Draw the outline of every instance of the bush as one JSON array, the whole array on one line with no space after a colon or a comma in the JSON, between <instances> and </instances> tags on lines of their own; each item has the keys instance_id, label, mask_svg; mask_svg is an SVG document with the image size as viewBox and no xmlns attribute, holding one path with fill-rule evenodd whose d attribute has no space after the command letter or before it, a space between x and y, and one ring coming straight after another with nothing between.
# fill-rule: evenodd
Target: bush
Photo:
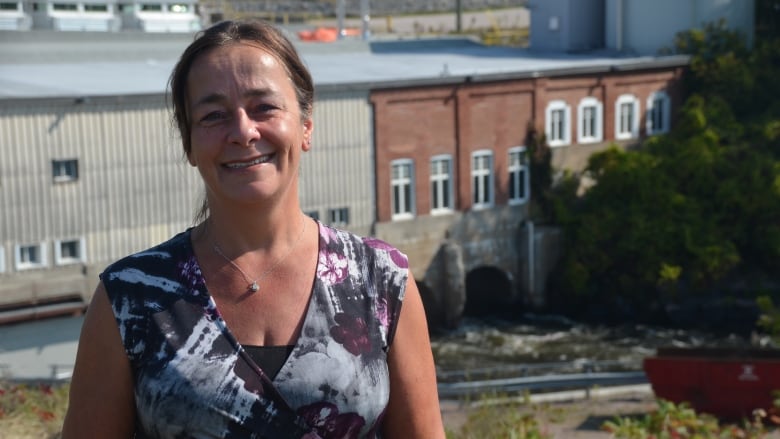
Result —
<instances>
[{"instance_id":1,"label":"bush","mask_svg":"<svg viewBox=\"0 0 780 439\"><path fill-rule=\"evenodd\" d=\"M764 426L765 413L757 411L753 419L744 421L742 426L731 424L721 425L716 417L706 414L698 413L685 403L676 404L672 402L659 399L657 410L641 418L625 417L619 417L605 423L602 428L611 433L616 439L678 439L688 438L707 439L713 438L726 439L734 438L745 439L756 439L765 437L767 432Z\"/></svg>"}]
</instances>

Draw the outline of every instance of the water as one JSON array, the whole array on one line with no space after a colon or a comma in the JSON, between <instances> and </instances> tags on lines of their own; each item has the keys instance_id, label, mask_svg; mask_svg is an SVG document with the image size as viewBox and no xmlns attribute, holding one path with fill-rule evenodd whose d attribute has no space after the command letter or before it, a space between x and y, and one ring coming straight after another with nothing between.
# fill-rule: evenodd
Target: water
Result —
<instances>
[{"instance_id":1,"label":"water","mask_svg":"<svg viewBox=\"0 0 780 439\"><path fill-rule=\"evenodd\" d=\"M580 324L558 316L528 314L513 321L494 318L466 318L459 328L446 334L433 336L431 341L437 369L440 377L465 375L454 372L465 371L491 370L491 376L516 374L522 365L539 365L545 363L569 363L569 367L557 371L582 372L584 365L595 362L603 362L599 370L622 371L641 370L643 358L655 353L656 348L663 346L692 347L707 346L745 346L751 343L750 339L731 334L721 335L689 330L673 329L636 325L626 325L618 327L603 327Z\"/></svg>"},{"instance_id":2,"label":"water","mask_svg":"<svg viewBox=\"0 0 780 439\"><path fill-rule=\"evenodd\" d=\"M751 342L736 335L716 335L688 330L678 330L636 325L629 325L613 328L583 325L558 316L527 314L515 320L492 318L466 318L459 328L446 334L432 336L432 346L437 369L441 377L456 376L455 371L473 371L481 369L506 370L505 375L515 374L522 364L571 362L573 372L580 371L583 364L596 361L609 361L608 370L640 370L643 358L654 353L658 346L743 346ZM78 339L83 317L62 317L0 327L0 377L31 379L68 377L74 364Z\"/></svg>"},{"instance_id":3,"label":"water","mask_svg":"<svg viewBox=\"0 0 780 439\"><path fill-rule=\"evenodd\" d=\"M75 359L78 340L83 320L83 315L78 317L64 317L0 326L0 378L30 379L53 378L66 378L70 376Z\"/></svg>"}]
</instances>

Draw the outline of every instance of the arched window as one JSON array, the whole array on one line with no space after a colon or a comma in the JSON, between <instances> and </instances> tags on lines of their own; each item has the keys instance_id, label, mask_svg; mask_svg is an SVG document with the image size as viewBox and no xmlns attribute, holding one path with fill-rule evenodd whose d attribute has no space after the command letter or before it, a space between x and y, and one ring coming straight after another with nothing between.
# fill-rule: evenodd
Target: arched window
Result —
<instances>
[{"instance_id":1,"label":"arched window","mask_svg":"<svg viewBox=\"0 0 780 439\"><path fill-rule=\"evenodd\" d=\"M546 118L545 129L548 145L552 147L567 145L571 143L571 138L570 134L571 130L570 123L570 108L565 101L560 100L556 100L550 102L547 106L545 114Z\"/></svg>"},{"instance_id":2,"label":"arched window","mask_svg":"<svg viewBox=\"0 0 780 439\"><path fill-rule=\"evenodd\" d=\"M647 102L646 125L646 130L648 135L652 135L665 133L670 130L670 99L668 95L665 91L659 91L650 95Z\"/></svg>"},{"instance_id":3,"label":"arched window","mask_svg":"<svg viewBox=\"0 0 780 439\"><path fill-rule=\"evenodd\" d=\"M392 220L405 219L409 219L414 217L414 171L413 160L409 159L400 159L391 161L391 190Z\"/></svg>"},{"instance_id":4,"label":"arched window","mask_svg":"<svg viewBox=\"0 0 780 439\"><path fill-rule=\"evenodd\" d=\"M603 106L601 102L594 97L586 97L581 100L578 106L578 125L577 129L578 137L578 143L590 143L601 142L603 139Z\"/></svg>"},{"instance_id":5,"label":"arched window","mask_svg":"<svg viewBox=\"0 0 780 439\"><path fill-rule=\"evenodd\" d=\"M430 176L431 196L431 214L440 214L452 212L454 207L453 198L452 156L448 155L438 155L431 158Z\"/></svg>"},{"instance_id":6,"label":"arched window","mask_svg":"<svg viewBox=\"0 0 780 439\"><path fill-rule=\"evenodd\" d=\"M482 209L492 207L494 200L493 152L489 150L481 150L472 153L472 165L471 169L472 175L472 199L473 203L472 207L475 209Z\"/></svg>"},{"instance_id":7,"label":"arched window","mask_svg":"<svg viewBox=\"0 0 780 439\"><path fill-rule=\"evenodd\" d=\"M509 180L509 187L508 189L509 197L508 201L510 205L515 205L524 204L529 199L529 169L527 155L527 151L525 146L514 147L509 150L509 160L508 164Z\"/></svg>"},{"instance_id":8,"label":"arched window","mask_svg":"<svg viewBox=\"0 0 780 439\"><path fill-rule=\"evenodd\" d=\"M619 140L634 139L639 137L639 123L640 107L639 100L633 94L625 94L618 97L615 104L615 138Z\"/></svg>"}]
</instances>

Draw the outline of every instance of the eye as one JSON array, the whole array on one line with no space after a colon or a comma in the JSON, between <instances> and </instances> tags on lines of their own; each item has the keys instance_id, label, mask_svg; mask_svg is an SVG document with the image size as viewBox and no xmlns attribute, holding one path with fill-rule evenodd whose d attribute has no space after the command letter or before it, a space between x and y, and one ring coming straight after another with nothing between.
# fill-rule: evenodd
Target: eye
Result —
<instances>
[{"instance_id":1,"label":"eye","mask_svg":"<svg viewBox=\"0 0 780 439\"><path fill-rule=\"evenodd\" d=\"M262 104L255 105L253 111L257 114L266 114L274 111L278 109L279 108L274 105L269 103L260 103Z\"/></svg>"},{"instance_id":2,"label":"eye","mask_svg":"<svg viewBox=\"0 0 780 439\"><path fill-rule=\"evenodd\" d=\"M199 122L205 124L211 124L225 120L228 116L226 112L222 111L212 111L207 113L199 119Z\"/></svg>"}]
</instances>

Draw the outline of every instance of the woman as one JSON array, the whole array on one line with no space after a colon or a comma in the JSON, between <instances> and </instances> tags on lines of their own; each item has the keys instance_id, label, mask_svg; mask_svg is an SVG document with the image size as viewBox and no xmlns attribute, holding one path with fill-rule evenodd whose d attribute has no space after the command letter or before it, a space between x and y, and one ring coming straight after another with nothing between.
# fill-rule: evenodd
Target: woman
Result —
<instances>
[{"instance_id":1,"label":"woman","mask_svg":"<svg viewBox=\"0 0 780 439\"><path fill-rule=\"evenodd\" d=\"M422 304L405 256L382 241L361 238L320 224L303 214L298 203L298 171L301 154L311 149L313 87L311 77L288 40L274 27L259 21L221 23L203 32L184 52L171 77L172 108L189 163L200 171L207 192L201 223L158 246L116 262L104 272L84 322L71 387L70 404L63 431L63 438L261 438L349 438L353 437L444 438L436 388L435 375Z\"/></svg>"}]
</instances>

